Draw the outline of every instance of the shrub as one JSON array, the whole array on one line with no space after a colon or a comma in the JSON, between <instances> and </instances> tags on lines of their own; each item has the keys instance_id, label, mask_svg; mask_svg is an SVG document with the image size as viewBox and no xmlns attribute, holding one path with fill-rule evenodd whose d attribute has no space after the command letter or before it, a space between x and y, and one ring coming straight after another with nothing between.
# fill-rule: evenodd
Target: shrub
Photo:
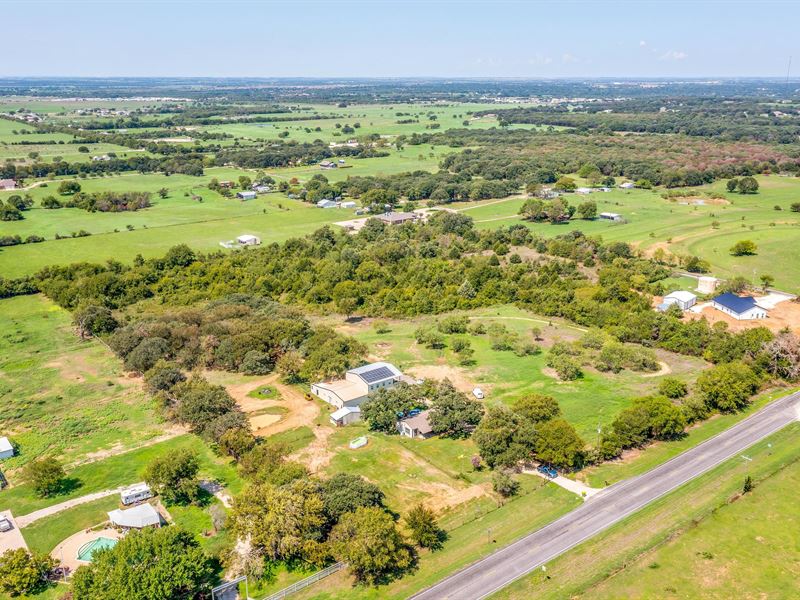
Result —
<instances>
[{"instance_id":1,"label":"shrub","mask_svg":"<svg viewBox=\"0 0 800 600\"><path fill-rule=\"evenodd\" d=\"M673 377L665 377L659 384L658 390L659 394L672 399L677 399L685 397L688 393L688 387L685 383L678 379Z\"/></svg>"},{"instance_id":2,"label":"shrub","mask_svg":"<svg viewBox=\"0 0 800 600\"><path fill-rule=\"evenodd\" d=\"M62 491L65 481L66 475L62 466L55 458L43 458L30 462L25 468L24 474L26 480L30 482L37 496L43 498L53 496Z\"/></svg>"},{"instance_id":3,"label":"shrub","mask_svg":"<svg viewBox=\"0 0 800 600\"><path fill-rule=\"evenodd\" d=\"M742 409L749 403L750 396L758 390L761 381L751 367L739 361L735 361L730 363L718 365L709 370L703 372L697 379L697 388L709 408L726 412L730 412Z\"/></svg>"},{"instance_id":4,"label":"shrub","mask_svg":"<svg viewBox=\"0 0 800 600\"><path fill-rule=\"evenodd\" d=\"M493 490L505 498L513 496L517 494L520 486L519 482L513 478L508 470L503 469L495 471L492 475L492 482Z\"/></svg>"}]
</instances>

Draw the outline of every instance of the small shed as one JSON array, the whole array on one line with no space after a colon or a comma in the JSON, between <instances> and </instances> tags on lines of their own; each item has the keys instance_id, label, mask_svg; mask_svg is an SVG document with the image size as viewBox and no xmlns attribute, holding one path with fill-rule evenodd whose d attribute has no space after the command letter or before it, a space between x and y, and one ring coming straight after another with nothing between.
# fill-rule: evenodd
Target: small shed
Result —
<instances>
[{"instance_id":1,"label":"small shed","mask_svg":"<svg viewBox=\"0 0 800 600\"><path fill-rule=\"evenodd\" d=\"M335 208L339 205L333 200L329 199L324 199L317 202L316 206L319 208L327 209L328 208Z\"/></svg>"},{"instance_id":2,"label":"small shed","mask_svg":"<svg viewBox=\"0 0 800 600\"><path fill-rule=\"evenodd\" d=\"M352 201L344 201L340 203L340 207L342 208L351 209L358 207L357 206L356 202Z\"/></svg>"},{"instance_id":3,"label":"small shed","mask_svg":"<svg viewBox=\"0 0 800 600\"><path fill-rule=\"evenodd\" d=\"M14 179L0 179L0 190L12 190L16 188L16 183Z\"/></svg>"},{"instance_id":4,"label":"small shed","mask_svg":"<svg viewBox=\"0 0 800 600\"><path fill-rule=\"evenodd\" d=\"M246 246L259 245L262 241L256 236L248 234L243 234L245 235L238 236L236 240L239 245Z\"/></svg>"},{"instance_id":5,"label":"small shed","mask_svg":"<svg viewBox=\"0 0 800 600\"><path fill-rule=\"evenodd\" d=\"M147 503L128 509L117 509L107 513L112 524L123 529L143 529L149 527L160 527L161 523L161 517L158 511L149 503Z\"/></svg>"},{"instance_id":6,"label":"small shed","mask_svg":"<svg viewBox=\"0 0 800 600\"><path fill-rule=\"evenodd\" d=\"M599 218L614 221L621 221L622 217L620 214L611 212L602 212L599 214Z\"/></svg>"},{"instance_id":7,"label":"small shed","mask_svg":"<svg viewBox=\"0 0 800 600\"><path fill-rule=\"evenodd\" d=\"M691 292L679 290L671 293L664 297L663 304L671 305L674 304L679 306L683 310L687 310L696 304L697 296Z\"/></svg>"},{"instance_id":8,"label":"small shed","mask_svg":"<svg viewBox=\"0 0 800 600\"><path fill-rule=\"evenodd\" d=\"M420 438L424 439L433 436L433 431L429 421L429 410L425 410L416 415L404 418L397 422L397 428L401 436L412 438Z\"/></svg>"},{"instance_id":9,"label":"small shed","mask_svg":"<svg viewBox=\"0 0 800 600\"><path fill-rule=\"evenodd\" d=\"M580 187L576 188L575 193L579 194L586 195L593 193L594 189L593 188L585 187Z\"/></svg>"},{"instance_id":10,"label":"small shed","mask_svg":"<svg viewBox=\"0 0 800 600\"><path fill-rule=\"evenodd\" d=\"M257 198L257 193L254 191L248 191L246 190L244 191L237 192L236 197L242 200L251 200Z\"/></svg>"},{"instance_id":11,"label":"small shed","mask_svg":"<svg viewBox=\"0 0 800 600\"><path fill-rule=\"evenodd\" d=\"M621 184L618 186L622 189L631 189L635 187L635 184L632 182L625 182Z\"/></svg>"},{"instance_id":12,"label":"small shed","mask_svg":"<svg viewBox=\"0 0 800 600\"><path fill-rule=\"evenodd\" d=\"M361 420L361 409L357 406L345 406L333 412L330 416L330 422L335 426L339 427L351 424Z\"/></svg>"},{"instance_id":13,"label":"small shed","mask_svg":"<svg viewBox=\"0 0 800 600\"><path fill-rule=\"evenodd\" d=\"M7 437L0 437L0 459L4 459L13 457L15 453L13 446Z\"/></svg>"},{"instance_id":14,"label":"small shed","mask_svg":"<svg viewBox=\"0 0 800 600\"><path fill-rule=\"evenodd\" d=\"M140 483L124 489L120 492L120 499L123 505L130 505L153 497L153 493L146 483Z\"/></svg>"}]
</instances>

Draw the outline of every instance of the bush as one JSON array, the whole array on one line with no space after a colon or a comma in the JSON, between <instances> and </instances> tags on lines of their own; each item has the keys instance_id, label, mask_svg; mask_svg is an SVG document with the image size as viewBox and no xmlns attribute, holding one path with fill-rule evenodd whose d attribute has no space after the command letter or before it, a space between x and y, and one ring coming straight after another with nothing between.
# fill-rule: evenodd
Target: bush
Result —
<instances>
[{"instance_id":1,"label":"bush","mask_svg":"<svg viewBox=\"0 0 800 600\"><path fill-rule=\"evenodd\" d=\"M566 355L560 354L549 356L547 362L549 367L553 368L561 381L570 381L578 379L583 375L581 368L573 359Z\"/></svg>"},{"instance_id":2,"label":"bush","mask_svg":"<svg viewBox=\"0 0 800 600\"><path fill-rule=\"evenodd\" d=\"M256 350L250 350L245 355L241 365L241 371L247 375L265 375L271 372L275 366L271 356L267 353Z\"/></svg>"},{"instance_id":3,"label":"bush","mask_svg":"<svg viewBox=\"0 0 800 600\"><path fill-rule=\"evenodd\" d=\"M709 370L703 372L697 379L697 388L709 408L719 410L723 412L732 412L744 408L749 402L750 397L758 390L761 381L751 367L739 361L735 361L730 363L718 365Z\"/></svg>"},{"instance_id":4,"label":"bush","mask_svg":"<svg viewBox=\"0 0 800 600\"><path fill-rule=\"evenodd\" d=\"M678 379L673 377L665 377L659 384L658 390L659 394L672 399L677 399L685 397L688 393L688 387L685 383Z\"/></svg>"},{"instance_id":5,"label":"bush","mask_svg":"<svg viewBox=\"0 0 800 600\"><path fill-rule=\"evenodd\" d=\"M437 328L441 333L448 334L461 334L466 333L469 325L469 319L465 316L457 316L453 315L444 318L437 323Z\"/></svg>"},{"instance_id":6,"label":"bush","mask_svg":"<svg viewBox=\"0 0 800 600\"><path fill-rule=\"evenodd\" d=\"M513 496L517 494L520 486L519 482L514 479L508 470L503 469L496 471L492 474L492 482L493 490L505 498Z\"/></svg>"}]
</instances>

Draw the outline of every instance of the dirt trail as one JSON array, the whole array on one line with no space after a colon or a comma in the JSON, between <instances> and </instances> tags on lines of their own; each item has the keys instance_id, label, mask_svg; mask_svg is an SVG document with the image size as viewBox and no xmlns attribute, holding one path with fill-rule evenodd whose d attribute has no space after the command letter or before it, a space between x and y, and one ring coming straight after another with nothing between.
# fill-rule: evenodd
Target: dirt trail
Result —
<instances>
[{"instance_id":1,"label":"dirt trail","mask_svg":"<svg viewBox=\"0 0 800 600\"><path fill-rule=\"evenodd\" d=\"M281 407L286 409L287 413L283 415L259 415L250 417L255 436L267 436L304 426L312 426L319 413L319 408L316 402L306 400L304 395L294 387L280 383L278 374L273 374L260 379L242 383L232 384L225 386L229 393L245 413L253 413L271 407ZM266 386L274 387L277 393L275 398L254 398L247 395L254 390Z\"/></svg>"},{"instance_id":2,"label":"dirt trail","mask_svg":"<svg viewBox=\"0 0 800 600\"><path fill-rule=\"evenodd\" d=\"M642 377L657 377L670 374L672 371L670 365L663 361L659 361L659 365L660 367L658 371L650 373L643 374Z\"/></svg>"}]
</instances>

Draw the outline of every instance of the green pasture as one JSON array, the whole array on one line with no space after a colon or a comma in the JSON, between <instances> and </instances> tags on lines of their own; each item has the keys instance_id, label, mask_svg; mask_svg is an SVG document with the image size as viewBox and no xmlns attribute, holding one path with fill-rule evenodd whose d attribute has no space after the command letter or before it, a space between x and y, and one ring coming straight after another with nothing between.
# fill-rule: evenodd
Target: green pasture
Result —
<instances>
[{"instance_id":1,"label":"green pasture","mask_svg":"<svg viewBox=\"0 0 800 600\"><path fill-rule=\"evenodd\" d=\"M600 236L607 241L625 241L649 252L661 247L675 255L694 254L711 262L713 274L725 278L741 275L757 283L761 274L772 274L776 279L776 287L793 292L800 292L800 214L790 211L790 205L800 201L800 179L771 176L759 176L760 192L751 196L725 192L725 181L691 190L707 204L702 205L690 204L683 198L669 200L661 197L662 190L627 190L615 189L607 193L596 192L588 196L569 194L564 197L574 206L588 199L595 201L599 211L620 213L628 222L620 223L599 219L588 221L576 219L564 224L532 223L522 220L517 214L526 199L520 198L482 201L478 203L458 203L450 206L474 218L477 228L493 228L521 223L539 234L550 237L574 230ZM735 242L744 239L751 239L759 246L756 256L734 257L728 252ZM727 200L726 204L711 204L704 192L722 193Z\"/></svg>"},{"instance_id":2,"label":"green pasture","mask_svg":"<svg viewBox=\"0 0 800 600\"><path fill-rule=\"evenodd\" d=\"M118 360L107 347L97 340L81 341L74 332L70 314L41 295L0 299L0 431L18 446L18 455L3 462L3 471L11 471L42 455L56 456L67 463L79 460L98 452L117 451L139 445L163 433L165 428L156 416L150 400L137 382L127 378ZM13 484L16 478L13 473L9 477Z\"/></svg>"}]
</instances>

